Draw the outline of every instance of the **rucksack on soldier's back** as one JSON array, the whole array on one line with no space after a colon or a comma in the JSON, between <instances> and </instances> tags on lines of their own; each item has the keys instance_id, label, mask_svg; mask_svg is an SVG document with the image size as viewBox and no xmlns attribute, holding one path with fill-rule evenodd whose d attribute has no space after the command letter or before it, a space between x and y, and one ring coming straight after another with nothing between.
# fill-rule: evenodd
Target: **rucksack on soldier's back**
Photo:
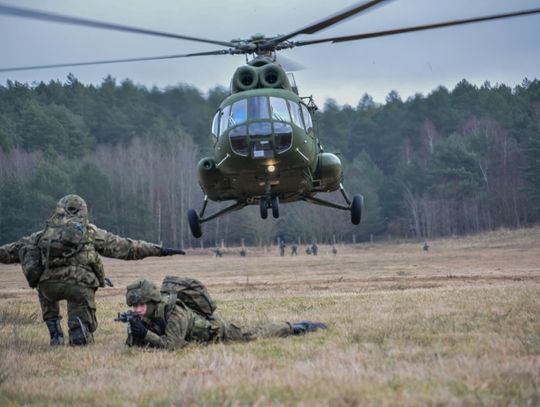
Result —
<instances>
[{"instance_id":1,"label":"rucksack on soldier's back","mask_svg":"<svg viewBox=\"0 0 540 407\"><path fill-rule=\"evenodd\" d=\"M163 281L161 287L161 292L170 294L172 299L170 303L175 303L177 298L179 300L189 308L205 318L210 317L217 308L215 303L210 296L205 286L199 281L195 279L172 276L166 276Z\"/></svg>"},{"instance_id":2,"label":"rucksack on soldier's back","mask_svg":"<svg viewBox=\"0 0 540 407\"><path fill-rule=\"evenodd\" d=\"M47 225L38 241L38 245L42 252L44 266L59 265L65 259L72 256L80 251L86 242L86 238L87 226L84 218L77 216L70 216L55 214L47 221Z\"/></svg>"}]
</instances>

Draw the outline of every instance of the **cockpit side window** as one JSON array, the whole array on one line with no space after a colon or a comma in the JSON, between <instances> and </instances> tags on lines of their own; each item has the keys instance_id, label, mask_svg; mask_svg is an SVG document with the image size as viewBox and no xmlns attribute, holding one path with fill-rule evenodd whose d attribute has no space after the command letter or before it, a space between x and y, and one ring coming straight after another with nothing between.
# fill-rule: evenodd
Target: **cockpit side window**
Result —
<instances>
[{"instance_id":1,"label":"cockpit side window","mask_svg":"<svg viewBox=\"0 0 540 407\"><path fill-rule=\"evenodd\" d=\"M288 100L288 102L292 118L292 122L297 126L301 128L303 128L304 127L301 116L301 110L299 105L295 102Z\"/></svg>"},{"instance_id":2,"label":"cockpit side window","mask_svg":"<svg viewBox=\"0 0 540 407\"><path fill-rule=\"evenodd\" d=\"M214 116L212 124L212 135L216 140L219 136L219 124L221 111L219 109Z\"/></svg>"},{"instance_id":3,"label":"cockpit side window","mask_svg":"<svg viewBox=\"0 0 540 407\"><path fill-rule=\"evenodd\" d=\"M229 127L233 127L246 121L247 117L247 99L239 100L232 105L229 118Z\"/></svg>"},{"instance_id":4,"label":"cockpit side window","mask_svg":"<svg viewBox=\"0 0 540 407\"><path fill-rule=\"evenodd\" d=\"M291 122L291 120L287 106L286 100L281 98L274 97L270 97L270 102L272 117L275 120L287 122Z\"/></svg>"},{"instance_id":5,"label":"cockpit side window","mask_svg":"<svg viewBox=\"0 0 540 407\"><path fill-rule=\"evenodd\" d=\"M226 106L221 112L220 119L219 132L219 136L221 136L228 127L228 120L230 108L230 106Z\"/></svg>"},{"instance_id":6,"label":"cockpit side window","mask_svg":"<svg viewBox=\"0 0 540 407\"><path fill-rule=\"evenodd\" d=\"M269 119L268 100L266 96L255 96L248 99L248 114L249 120L264 119Z\"/></svg>"},{"instance_id":7,"label":"cockpit side window","mask_svg":"<svg viewBox=\"0 0 540 407\"><path fill-rule=\"evenodd\" d=\"M308 133L312 133L313 131L313 126L311 116L306 106L302 104L301 107L304 119L305 127L305 128Z\"/></svg>"}]
</instances>

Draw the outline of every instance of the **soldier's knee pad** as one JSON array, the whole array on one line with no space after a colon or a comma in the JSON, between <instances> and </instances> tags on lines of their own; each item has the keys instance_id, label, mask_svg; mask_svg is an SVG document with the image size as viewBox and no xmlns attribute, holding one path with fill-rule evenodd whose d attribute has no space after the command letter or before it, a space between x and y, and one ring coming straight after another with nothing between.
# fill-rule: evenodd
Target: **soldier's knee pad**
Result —
<instances>
[{"instance_id":1,"label":"soldier's knee pad","mask_svg":"<svg viewBox=\"0 0 540 407\"><path fill-rule=\"evenodd\" d=\"M92 342L93 338L87 327L86 323L81 320L78 316L71 316L68 322L69 332L69 341L70 345L75 346L84 346Z\"/></svg>"}]
</instances>

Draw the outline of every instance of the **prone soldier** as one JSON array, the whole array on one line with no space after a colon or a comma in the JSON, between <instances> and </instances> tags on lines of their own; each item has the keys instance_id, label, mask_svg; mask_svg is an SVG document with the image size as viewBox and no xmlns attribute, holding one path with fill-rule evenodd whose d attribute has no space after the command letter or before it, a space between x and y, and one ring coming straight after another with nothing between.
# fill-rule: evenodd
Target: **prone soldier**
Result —
<instances>
[{"instance_id":1,"label":"prone soldier","mask_svg":"<svg viewBox=\"0 0 540 407\"><path fill-rule=\"evenodd\" d=\"M226 321L214 313L204 316L192 309L184 302L176 298L169 293L160 291L155 284L142 278L127 286L126 297L126 304L132 308L132 313L137 314L140 318L133 318L129 323L127 344L170 349L178 349L187 346L190 342L199 343L209 343L239 341L250 341L262 337L285 337L291 335L299 335L327 328L326 324L309 321L303 321L296 323L272 323L259 326L243 327Z\"/></svg>"}]
</instances>

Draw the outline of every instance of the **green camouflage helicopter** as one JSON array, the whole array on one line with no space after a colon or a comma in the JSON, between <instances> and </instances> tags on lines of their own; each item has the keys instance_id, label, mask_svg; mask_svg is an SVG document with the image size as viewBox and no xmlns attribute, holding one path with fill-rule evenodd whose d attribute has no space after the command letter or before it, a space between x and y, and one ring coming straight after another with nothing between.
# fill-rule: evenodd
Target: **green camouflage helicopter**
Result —
<instances>
[{"instance_id":1,"label":"green camouflage helicopter","mask_svg":"<svg viewBox=\"0 0 540 407\"><path fill-rule=\"evenodd\" d=\"M287 75L284 69L271 57L261 53L246 65L238 68L231 81L231 95L222 102L213 119L212 132L214 143L214 156L203 158L198 165L198 178L205 195L202 208L199 214L193 209L188 209L188 218L191 231L194 237L201 237L201 224L231 211L237 210L251 204L259 205L261 218L266 219L270 207L274 218L279 218L279 202L305 201L349 211L354 225L360 224L363 198L359 193L351 200L342 185L343 176L340 159L334 154L323 151L316 134L312 117L316 107L311 98L300 98L292 75ZM233 204L207 217L203 217L209 200L216 201L235 201ZM314 194L339 190L342 194L346 204L340 204L318 198Z\"/></svg>"},{"instance_id":2,"label":"green camouflage helicopter","mask_svg":"<svg viewBox=\"0 0 540 407\"><path fill-rule=\"evenodd\" d=\"M328 42L335 43L359 40L540 13L540 8L487 16L367 33L309 40L291 41L293 37L303 34L313 34L369 9L393 0L369 0L356 3L341 11L287 34L270 37L258 34L244 40L218 41L150 30L4 5L0 5L0 14L98 28L173 38L218 45L226 48L214 51L150 57L22 67L2 68L0 72L74 66L217 55L250 55L252 59L236 70L231 81L231 94L221 104L214 117L211 130L214 150L213 156L204 158L198 163L198 179L205 196L200 211L188 209L188 220L193 237L202 237L201 224L249 205L259 205L261 218L266 219L270 208L274 218L279 217L279 202L305 201L350 212L351 222L356 225L361 222L363 198L359 193L351 199L343 187L343 174L340 160L335 154L324 152L312 123L316 106L311 97L301 97L291 74L286 72L276 54L280 50ZM231 205L212 214L204 216L209 200L216 201L234 201ZM322 192L331 192L339 189L345 202L341 204L322 199L316 195Z\"/></svg>"}]
</instances>

